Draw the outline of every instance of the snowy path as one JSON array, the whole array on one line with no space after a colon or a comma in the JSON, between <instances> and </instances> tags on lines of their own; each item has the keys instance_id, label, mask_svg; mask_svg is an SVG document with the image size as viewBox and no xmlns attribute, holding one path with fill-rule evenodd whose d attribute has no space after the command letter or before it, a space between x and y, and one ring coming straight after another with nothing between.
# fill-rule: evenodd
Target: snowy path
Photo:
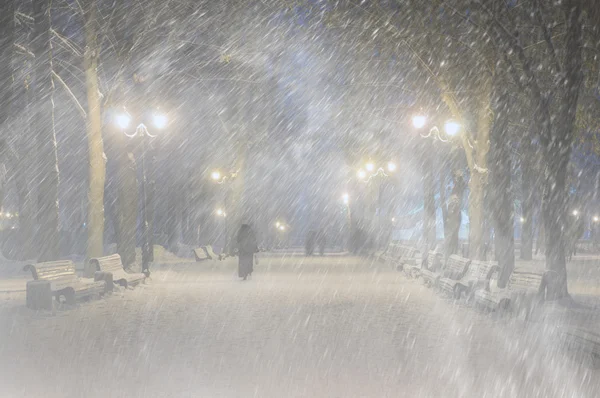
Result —
<instances>
[{"instance_id":1,"label":"snowy path","mask_svg":"<svg viewBox=\"0 0 600 398\"><path fill-rule=\"evenodd\" d=\"M502 321L437 298L434 293L394 271L361 259L334 257L304 261L304 257L279 258L263 258L251 281L239 282L233 276L233 264L221 265L222 269L207 269L207 265L180 266L155 272L153 283L51 315L33 313L23 307L23 297L5 298L0 310L0 396L96 397L428 397L593 397L600 391L600 371L583 369L551 350L551 334L537 327L515 324L507 329Z\"/></svg>"}]
</instances>

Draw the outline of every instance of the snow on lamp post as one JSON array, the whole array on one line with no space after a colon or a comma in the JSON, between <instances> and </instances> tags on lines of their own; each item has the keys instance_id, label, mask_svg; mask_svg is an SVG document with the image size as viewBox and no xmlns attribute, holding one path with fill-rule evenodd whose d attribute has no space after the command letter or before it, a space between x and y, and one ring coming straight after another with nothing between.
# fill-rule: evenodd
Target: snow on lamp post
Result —
<instances>
[{"instance_id":1,"label":"snow on lamp post","mask_svg":"<svg viewBox=\"0 0 600 398\"><path fill-rule=\"evenodd\" d=\"M126 132L133 120L132 116L126 112L115 115L114 124L121 129L128 138L140 140L142 145L141 161L142 173L141 189L142 195L142 272L149 276L150 274L149 266L153 258L151 239L151 232L149 229L148 213L152 205L148 203L147 186L146 153L149 146L149 141L157 137L157 135L152 135L141 119L135 130L132 134ZM159 130L166 128L168 123L168 117L162 113L156 112L151 115L150 119L152 126Z\"/></svg>"}]
</instances>

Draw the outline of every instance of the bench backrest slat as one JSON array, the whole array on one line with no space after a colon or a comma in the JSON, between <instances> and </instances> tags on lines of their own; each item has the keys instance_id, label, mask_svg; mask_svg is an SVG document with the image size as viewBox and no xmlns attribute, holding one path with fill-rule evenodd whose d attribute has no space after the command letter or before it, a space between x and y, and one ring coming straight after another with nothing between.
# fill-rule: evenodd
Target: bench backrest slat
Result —
<instances>
[{"instance_id":1,"label":"bench backrest slat","mask_svg":"<svg viewBox=\"0 0 600 398\"><path fill-rule=\"evenodd\" d=\"M490 280L491 276L495 269L496 270L498 266L497 262L488 261L472 260L470 264L467 272L465 278L470 281L477 281Z\"/></svg>"},{"instance_id":2,"label":"bench backrest slat","mask_svg":"<svg viewBox=\"0 0 600 398\"><path fill-rule=\"evenodd\" d=\"M43 280L54 281L62 279L69 280L78 280L75 271L75 266L71 260L61 260L59 261L55 261L32 264L25 267L32 271L32 277L36 280Z\"/></svg>"},{"instance_id":3,"label":"bench backrest slat","mask_svg":"<svg viewBox=\"0 0 600 398\"><path fill-rule=\"evenodd\" d=\"M123 265L119 254L113 254L113 255L95 258L91 258L90 262L97 271L109 272L113 272L123 270Z\"/></svg>"},{"instance_id":4,"label":"bench backrest slat","mask_svg":"<svg viewBox=\"0 0 600 398\"><path fill-rule=\"evenodd\" d=\"M444 270L444 274L455 279L460 279L465 273L471 261L470 259L459 256L455 254L447 258L446 264Z\"/></svg>"},{"instance_id":5,"label":"bench backrest slat","mask_svg":"<svg viewBox=\"0 0 600 398\"><path fill-rule=\"evenodd\" d=\"M511 289L524 290L539 290L541 286L544 275L544 271L533 271L517 270L513 270L509 280L509 285Z\"/></svg>"},{"instance_id":6,"label":"bench backrest slat","mask_svg":"<svg viewBox=\"0 0 600 398\"><path fill-rule=\"evenodd\" d=\"M429 251L427 257L427 268L430 270L436 269L440 264L441 260L441 253L434 251Z\"/></svg>"}]
</instances>

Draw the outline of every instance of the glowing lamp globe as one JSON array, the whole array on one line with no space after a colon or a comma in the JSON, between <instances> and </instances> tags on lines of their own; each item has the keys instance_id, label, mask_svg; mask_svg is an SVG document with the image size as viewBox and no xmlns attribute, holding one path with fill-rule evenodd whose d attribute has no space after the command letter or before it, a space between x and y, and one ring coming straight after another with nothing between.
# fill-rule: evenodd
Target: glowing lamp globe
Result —
<instances>
[{"instance_id":1,"label":"glowing lamp globe","mask_svg":"<svg viewBox=\"0 0 600 398\"><path fill-rule=\"evenodd\" d=\"M120 114L118 114L115 118L115 122L118 127L122 129L124 129L128 128L131 122L131 117L128 115L124 113Z\"/></svg>"},{"instance_id":2,"label":"glowing lamp globe","mask_svg":"<svg viewBox=\"0 0 600 398\"><path fill-rule=\"evenodd\" d=\"M449 121L445 123L444 129L447 135L450 136L455 136L460 132L461 126L460 124L454 121Z\"/></svg>"},{"instance_id":3,"label":"glowing lamp globe","mask_svg":"<svg viewBox=\"0 0 600 398\"><path fill-rule=\"evenodd\" d=\"M152 118L153 119L153 123L156 128L161 129L165 128L167 126L168 120L167 116L163 114L154 114Z\"/></svg>"},{"instance_id":4,"label":"glowing lamp globe","mask_svg":"<svg viewBox=\"0 0 600 398\"><path fill-rule=\"evenodd\" d=\"M426 125L427 119L425 116L421 115L415 115L417 116L413 116L412 121L414 127L418 129L420 129L424 127Z\"/></svg>"}]
</instances>

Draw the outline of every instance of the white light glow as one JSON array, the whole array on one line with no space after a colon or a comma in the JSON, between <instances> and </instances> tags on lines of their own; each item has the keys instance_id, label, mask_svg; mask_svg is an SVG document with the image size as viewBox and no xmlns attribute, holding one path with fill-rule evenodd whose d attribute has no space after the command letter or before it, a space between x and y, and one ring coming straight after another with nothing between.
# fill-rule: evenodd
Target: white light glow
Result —
<instances>
[{"instance_id":1,"label":"white light glow","mask_svg":"<svg viewBox=\"0 0 600 398\"><path fill-rule=\"evenodd\" d=\"M168 119L166 115L162 114L154 114L153 117L153 123L156 128L161 129L165 128L166 127L168 123Z\"/></svg>"},{"instance_id":2,"label":"white light glow","mask_svg":"<svg viewBox=\"0 0 600 398\"><path fill-rule=\"evenodd\" d=\"M461 126L460 124L455 121L450 120L452 121L447 121L445 124L444 129L447 135L451 136L455 136L456 135L460 132Z\"/></svg>"},{"instance_id":3,"label":"white light glow","mask_svg":"<svg viewBox=\"0 0 600 398\"><path fill-rule=\"evenodd\" d=\"M131 118L128 114L124 113L120 114L119 114L115 117L115 121L116 125L122 129L124 129L128 128L131 122Z\"/></svg>"},{"instance_id":4,"label":"white light glow","mask_svg":"<svg viewBox=\"0 0 600 398\"><path fill-rule=\"evenodd\" d=\"M578 216L579 213L578 210L573 210L572 214L574 215L572 216Z\"/></svg>"},{"instance_id":5,"label":"white light glow","mask_svg":"<svg viewBox=\"0 0 600 398\"><path fill-rule=\"evenodd\" d=\"M366 177L366 172L364 170L360 169L357 173L357 177L360 179L365 179Z\"/></svg>"},{"instance_id":6,"label":"white light glow","mask_svg":"<svg viewBox=\"0 0 600 398\"><path fill-rule=\"evenodd\" d=\"M370 172L374 171L375 168L375 164L371 162L368 162L365 166L366 170Z\"/></svg>"},{"instance_id":7,"label":"white light glow","mask_svg":"<svg viewBox=\"0 0 600 398\"><path fill-rule=\"evenodd\" d=\"M392 162L388 162L387 166L387 170L390 172L394 172L397 168L396 164Z\"/></svg>"},{"instance_id":8,"label":"white light glow","mask_svg":"<svg viewBox=\"0 0 600 398\"><path fill-rule=\"evenodd\" d=\"M349 194L346 193L342 195L342 198L345 205L349 204Z\"/></svg>"},{"instance_id":9,"label":"white light glow","mask_svg":"<svg viewBox=\"0 0 600 398\"><path fill-rule=\"evenodd\" d=\"M213 171L211 174L211 178L216 181L220 180L221 176L221 173L218 171Z\"/></svg>"},{"instance_id":10,"label":"white light glow","mask_svg":"<svg viewBox=\"0 0 600 398\"><path fill-rule=\"evenodd\" d=\"M424 127L426 125L427 119L425 116L421 115L415 115L417 116L413 116L412 121L414 127L418 129L420 129Z\"/></svg>"}]
</instances>

